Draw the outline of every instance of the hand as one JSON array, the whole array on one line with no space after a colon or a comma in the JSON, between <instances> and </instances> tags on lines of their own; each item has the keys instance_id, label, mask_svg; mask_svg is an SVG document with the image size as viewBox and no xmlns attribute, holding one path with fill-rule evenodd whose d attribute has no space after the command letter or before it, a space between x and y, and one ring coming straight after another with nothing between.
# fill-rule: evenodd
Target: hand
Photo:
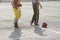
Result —
<instances>
[{"instance_id":1,"label":"hand","mask_svg":"<svg viewBox=\"0 0 60 40\"><path fill-rule=\"evenodd\" d=\"M19 5L22 7L22 4Z\"/></svg>"},{"instance_id":2,"label":"hand","mask_svg":"<svg viewBox=\"0 0 60 40\"><path fill-rule=\"evenodd\" d=\"M22 7L22 4L19 4L18 7Z\"/></svg>"},{"instance_id":3,"label":"hand","mask_svg":"<svg viewBox=\"0 0 60 40\"><path fill-rule=\"evenodd\" d=\"M41 10L42 8L42 6L40 5Z\"/></svg>"},{"instance_id":4,"label":"hand","mask_svg":"<svg viewBox=\"0 0 60 40\"><path fill-rule=\"evenodd\" d=\"M42 9L42 6L39 7Z\"/></svg>"}]
</instances>

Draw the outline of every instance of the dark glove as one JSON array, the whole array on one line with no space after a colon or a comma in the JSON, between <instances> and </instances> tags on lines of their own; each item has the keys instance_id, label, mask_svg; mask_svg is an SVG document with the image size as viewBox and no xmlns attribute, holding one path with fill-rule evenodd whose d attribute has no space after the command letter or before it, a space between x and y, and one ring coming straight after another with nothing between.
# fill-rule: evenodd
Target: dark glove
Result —
<instances>
[{"instance_id":1,"label":"dark glove","mask_svg":"<svg viewBox=\"0 0 60 40\"><path fill-rule=\"evenodd\" d=\"M22 7L22 4L19 4L18 7Z\"/></svg>"}]
</instances>

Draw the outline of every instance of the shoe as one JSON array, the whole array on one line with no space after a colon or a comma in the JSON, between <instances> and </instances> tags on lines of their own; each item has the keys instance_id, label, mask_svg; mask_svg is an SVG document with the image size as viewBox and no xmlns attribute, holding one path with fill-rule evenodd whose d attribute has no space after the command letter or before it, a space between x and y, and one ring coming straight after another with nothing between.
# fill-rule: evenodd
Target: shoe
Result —
<instances>
[{"instance_id":1,"label":"shoe","mask_svg":"<svg viewBox=\"0 0 60 40\"><path fill-rule=\"evenodd\" d=\"M18 28L18 26L17 21L15 24L14 22L14 27L17 28Z\"/></svg>"},{"instance_id":2,"label":"shoe","mask_svg":"<svg viewBox=\"0 0 60 40\"><path fill-rule=\"evenodd\" d=\"M39 24L35 24L35 26L39 26Z\"/></svg>"}]
</instances>

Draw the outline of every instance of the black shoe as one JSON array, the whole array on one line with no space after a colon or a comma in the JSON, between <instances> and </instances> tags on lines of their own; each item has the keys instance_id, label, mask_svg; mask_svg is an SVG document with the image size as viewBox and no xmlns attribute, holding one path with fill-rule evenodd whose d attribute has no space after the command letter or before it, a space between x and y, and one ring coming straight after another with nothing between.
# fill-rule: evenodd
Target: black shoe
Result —
<instances>
[{"instance_id":1,"label":"black shoe","mask_svg":"<svg viewBox=\"0 0 60 40\"><path fill-rule=\"evenodd\" d=\"M17 21L15 24L14 22L14 27L17 28L18 28L18 26Z\"/></svg>"},{"instance_id":2,"label":"black shoe","mask_svg":"<svg viewBox=\"0 0 60 40\"><path fill-rule=\"evenodd\" d=\"M39 24L35 24L35 26L39 26Z\"/></svg>"}]
</instances>

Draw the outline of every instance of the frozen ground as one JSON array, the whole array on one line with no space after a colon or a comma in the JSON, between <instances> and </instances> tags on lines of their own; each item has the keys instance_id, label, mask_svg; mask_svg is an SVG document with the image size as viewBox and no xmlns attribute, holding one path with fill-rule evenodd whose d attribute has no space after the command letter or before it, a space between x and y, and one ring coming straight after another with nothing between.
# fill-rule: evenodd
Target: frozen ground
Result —
<instances>
[{"instance_id":1,"label":"frozen ground","mask_svg":"<svg viewBox=\"0 0 60 40\"><path fill-rule=\"evenodd\" d=\"M21 9L22 13L21 15L22 15L20 19L18 25L19 23L19 29L15 29L13 24L14 20L14 16L11 5L10 3L0 3L0 40L60 40L60 2L41 2L41 3L43 7L43 9L40 9L40 17L39 22L40 26L36 27L30 25L30 23L33 13L32 7L32 3L30 2L22 2L23 7L22 5ZM43 29L41 26L43 22L46 22L48 24L48 28L47 29Z\"/></svg>"}]
</instances>

